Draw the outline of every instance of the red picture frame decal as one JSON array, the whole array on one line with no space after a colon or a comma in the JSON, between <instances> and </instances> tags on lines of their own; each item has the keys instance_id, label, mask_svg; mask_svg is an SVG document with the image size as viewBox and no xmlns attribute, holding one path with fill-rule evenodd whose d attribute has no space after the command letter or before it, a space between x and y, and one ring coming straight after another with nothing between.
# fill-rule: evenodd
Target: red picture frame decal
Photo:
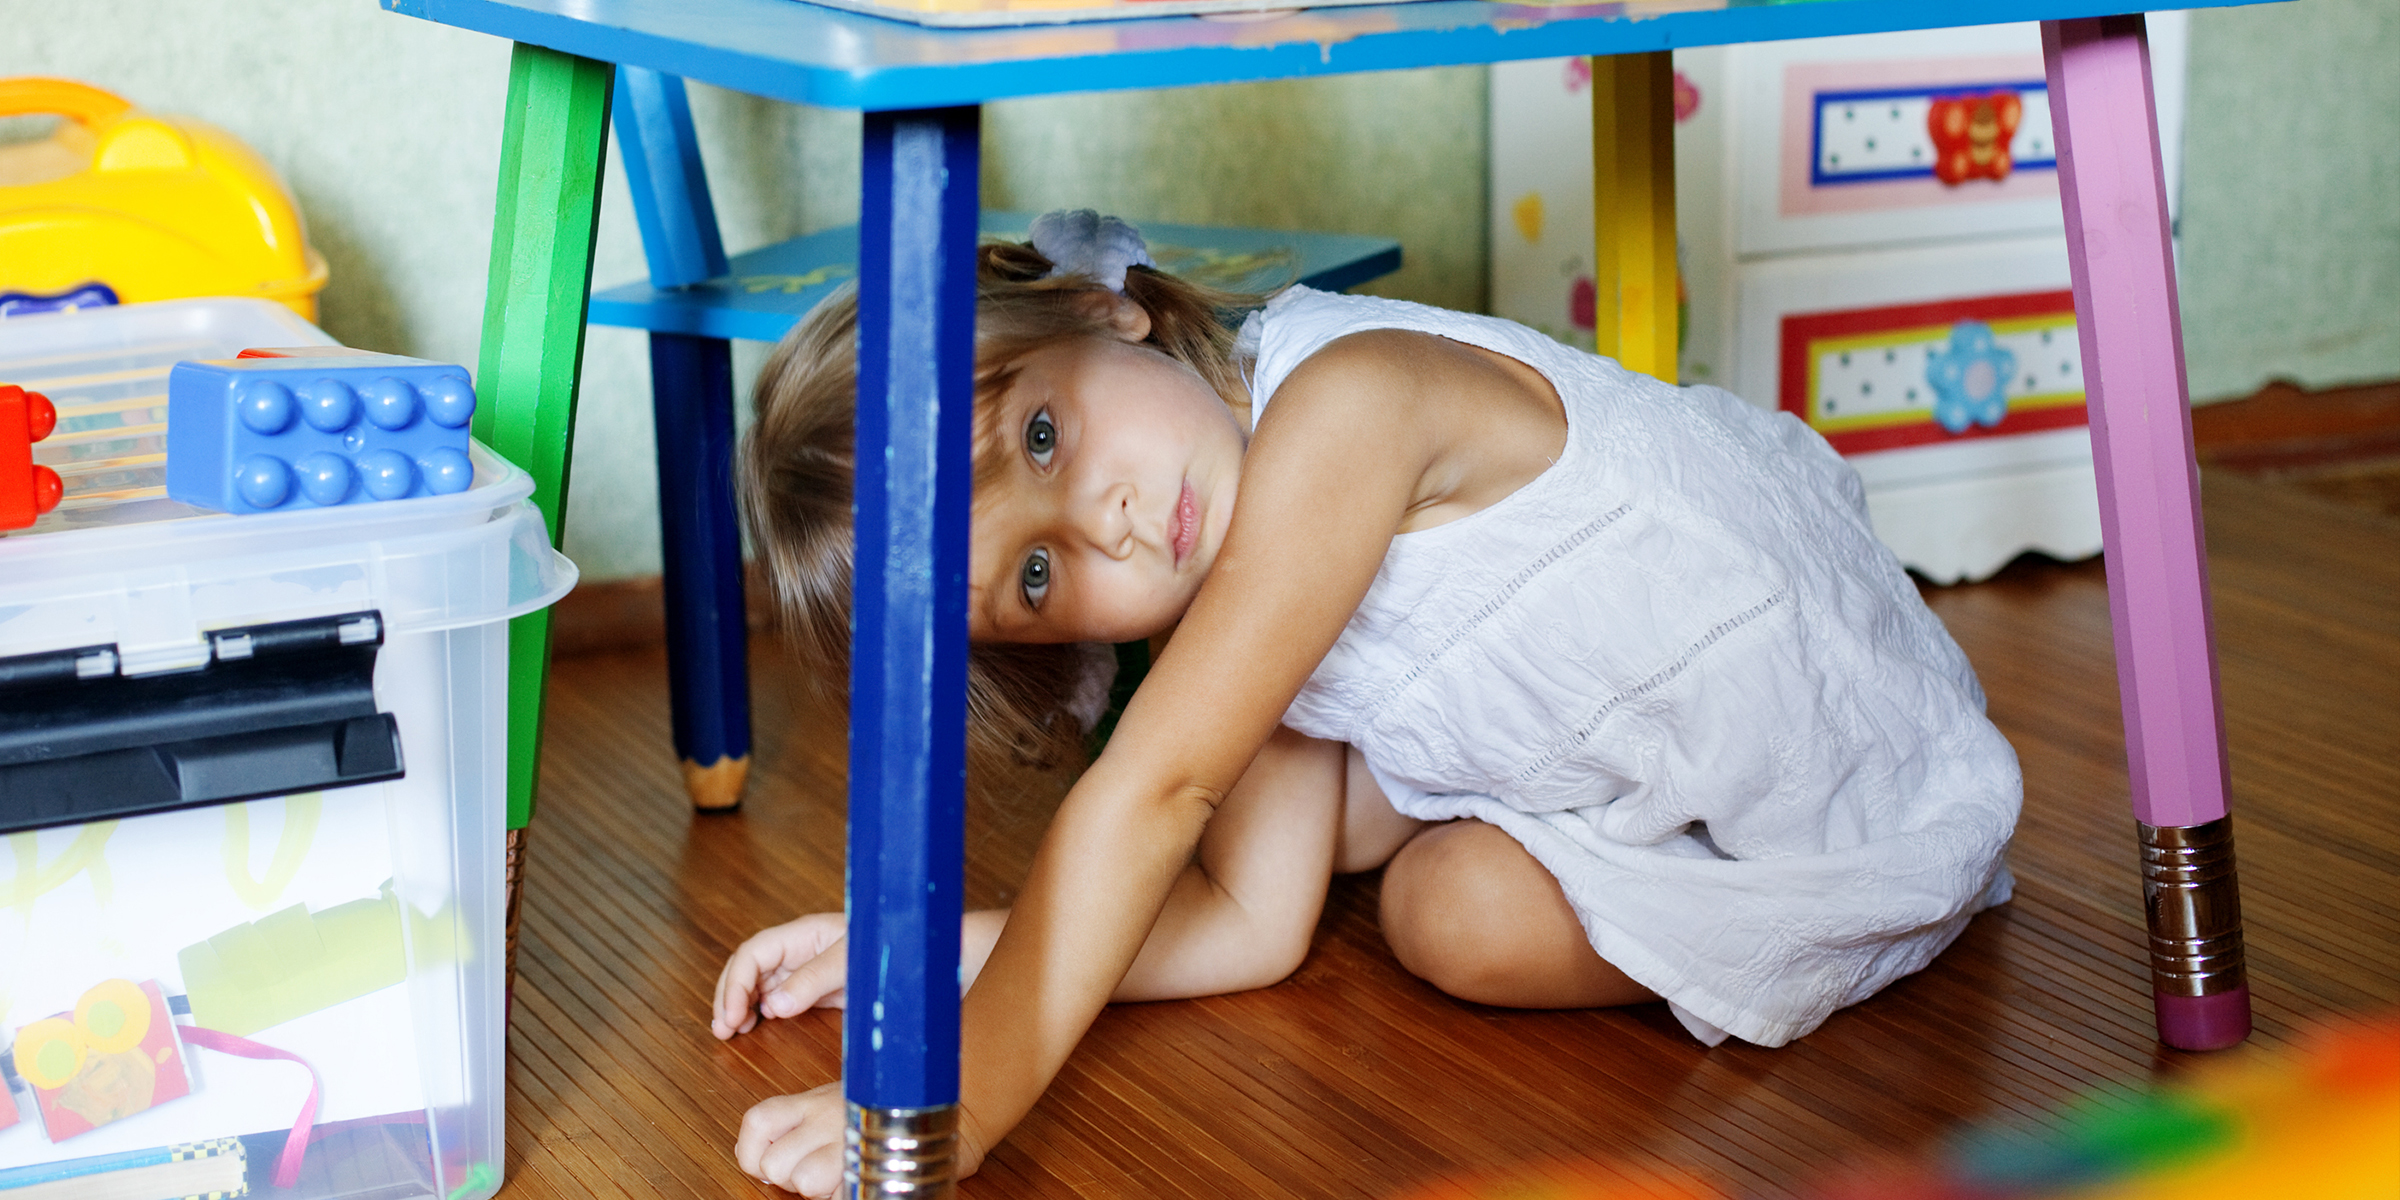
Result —
<instances>
[{"instance_id":1,"label":"red picture frame decal","mask_svg":"<svg viewBox=\"0 0 2400 1200\"><path fill-rule=\"evenodd\" d=\"M2086 423L2081 363L2071 291L2057 290L1789 315L1780 322L1778 406L1808 423L1844 455L2072 427Z\"/></svg>"}]
</instances>

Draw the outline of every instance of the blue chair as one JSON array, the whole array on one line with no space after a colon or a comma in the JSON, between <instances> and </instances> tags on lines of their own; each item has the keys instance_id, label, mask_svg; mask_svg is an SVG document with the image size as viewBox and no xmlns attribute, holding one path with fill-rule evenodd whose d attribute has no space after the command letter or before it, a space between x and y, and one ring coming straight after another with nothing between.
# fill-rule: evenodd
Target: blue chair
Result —
<instances>
[{"instance_id":1,"label":"blue chair","mask_svg":"<svg viewBox=\"0 0 2400 1200\"><path fill-rule=\"evenodd\" d=\"M651 279L592 293L588 322L649 330L657 445L673 739L692 801L701 812L731 812L739 805L750 756L742 561L732 477L734 442L730 339L777 340L820 301L855 274L859 233L855 226L828 230L728 258L724 252L681 77L623 65L617 71L614 123ZM1341 290L1397 270L1402 259L1398 242L1370 237L1144 223L1144 232L1160 268L1234 291L1261 291L1294 281L1325 290ZM978 225L986 237L1023 238L1034 214L985 211Z\"/></svg>"}]
</instances>

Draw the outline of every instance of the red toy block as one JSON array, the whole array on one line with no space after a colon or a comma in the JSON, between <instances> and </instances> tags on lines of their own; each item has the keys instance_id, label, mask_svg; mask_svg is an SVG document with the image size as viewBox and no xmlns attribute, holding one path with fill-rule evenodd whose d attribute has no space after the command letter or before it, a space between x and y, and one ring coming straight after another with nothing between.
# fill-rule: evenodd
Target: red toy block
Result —
<instances>
[{"instance_id":1,"label":"red toy block","mask_svg":"<svg viewBox=\"0 0 2400 1200\"><path fill-rule=\"evenodd\" d=\"M0 384L0 530L30 526L39 515L56 507L62 495L63 483L55 471L31 461L31 444L45 439L56 425L56 411L48 399L40 393L26 391L14 385Z\"/></svg>"}]
</instances>

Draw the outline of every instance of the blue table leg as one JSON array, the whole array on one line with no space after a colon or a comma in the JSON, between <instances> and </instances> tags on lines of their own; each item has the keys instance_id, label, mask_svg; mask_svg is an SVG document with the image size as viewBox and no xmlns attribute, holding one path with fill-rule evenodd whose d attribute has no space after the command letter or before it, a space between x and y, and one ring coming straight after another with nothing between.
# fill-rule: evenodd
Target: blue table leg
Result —
<instances>
[{"instance_id":1,"label":"blue table leg","mask_svg":"<svg viewBox=\"0 0 2400 1200\"><path fill-rule=\"evenodd\" d=\"M979 109L961 108L865 114L859 288L857 467L848 847L849 995L844 1024L844 1088L848 1115L845 1196L950 1196L953 1191L959 1067L959 939L963 897L965 678L975 248L978 212Z\"/></svg>"},{"instance_id":2,"label":"blue table leg","mask_svg":"<svg viewBox=\"0 0 2400 1200\"><path fill-rule=\"evenodd\" d=\"M673 739L690 797L701 812L730 812L738 808L749 765L750 741L741 547L732 486L733 437L730 344L722 339L655 333L651 336L654 418L656 423ZM681 78L641 67L618 68L616 130L653 287L681 289L725 273L728 268Z\"/></svg>"},{"instance_id":3,"label":"blue table leg","mask_svg":"<svg viewBox=\"0 0 2400 1200\"><path fill-rule=\"evenodd\" d=\"M655 332L650 335L659 482L673 739L690 797L701 812L733 812L738 806L751 757L741 544L732 481L734 441L730 342L721 339Z\"/></svg>"}]
</instances>

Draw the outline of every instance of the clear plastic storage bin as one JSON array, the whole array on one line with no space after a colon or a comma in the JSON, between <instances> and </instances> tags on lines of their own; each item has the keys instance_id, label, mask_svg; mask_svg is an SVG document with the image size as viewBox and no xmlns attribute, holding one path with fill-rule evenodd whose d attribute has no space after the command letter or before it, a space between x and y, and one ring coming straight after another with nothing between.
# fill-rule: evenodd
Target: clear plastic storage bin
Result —
<instances>
[{"instance_id":1,"label":"clear plastic storage bin","mask_svg":"<svg viewBox=\"0 0 2400 1200\"><path fill-rule=\"evenodd\" d=\"M103 1184L163 1197L211 1193L297 1199L491 1196L501 1183L504 1049L503 886L508 619L552 603L574 583L575 568L551 549L525 473L475 446L473 486L455 495L237 517L194 510L162 495L166 370L176 360L327 341L284 309L258 300L175 301L0 321L0 380L48 394L60 412L57 432L33 449L67 484L59 508L0 538L0 1079L0 1199L105 1194Z\"/></svg>"}]
</instances>

